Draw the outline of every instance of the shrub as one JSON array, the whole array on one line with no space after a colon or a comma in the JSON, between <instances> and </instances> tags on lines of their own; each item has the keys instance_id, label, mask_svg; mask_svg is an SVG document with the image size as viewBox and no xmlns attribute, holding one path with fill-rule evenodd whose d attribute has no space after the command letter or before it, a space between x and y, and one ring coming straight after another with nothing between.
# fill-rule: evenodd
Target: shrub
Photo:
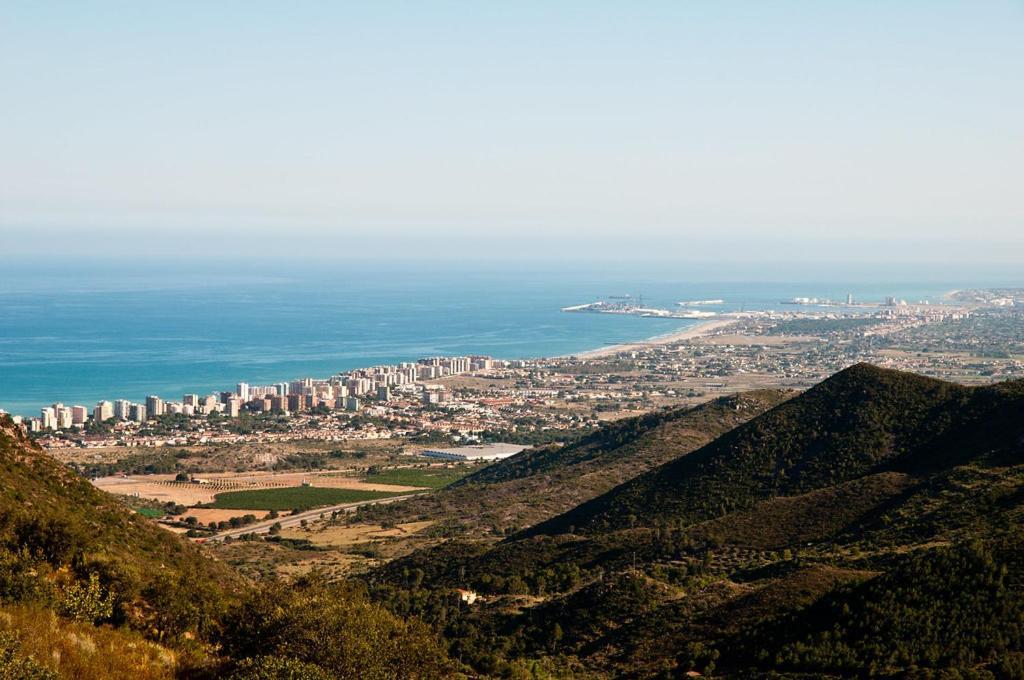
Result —
<instances>
[{"instance_id":1,"label":"shrub","mask_svg":"<svg viewBox=\"0 0 1024 680\"><path fill-rule=\"evenodd\" d=\"M104 620L110 619L113 614L113 597L101 587L99 576L93 572L86 583L75 582L65 588L58 603L57 610L60 615L74 620L91 623L97 623Z\"/></svg>"},{"instance_id":2,"label":"shrub","mask_svg":"<svg viewBox=\"0 0 1024 680\"><path fill-rule=\"evenodd\" d=\"M319 666L290 658L266 656L245 659L237 665L235 671L228 676L228 680L332 680L333 676Z\"/></svg>"},{"instance_id":3,"label":"shrub","mask_svg":"<svg viewBox=\"0 0 1024 680\"><path fill-rule=\"evenodd\" d=\"M448 661L438 642L424 624L414 620L403 621L377 606L370 604L358 591L342 586L328 586L317 581L305 581L285 590L275 583L255 592L227 615L220 640L225 653L234 658L255 659L261 656L286 657L322 668L333 677L366 679L419 678L450 677ZM291 676L255 675L254 678Z\"/></svg>"},{"instance_id":4,"label":"shrub","mask_svg":"<svg viewBox=\"0 0 1024 680\"><path fill-rule=\"evenodd\" d=\"M0 632L0 679L7 680L56 680L57 675L48 669L40 665L31 657L25 657L20 654L20 645L17 639L11 634L7 632Z\"/></svg>"}]
</instances>

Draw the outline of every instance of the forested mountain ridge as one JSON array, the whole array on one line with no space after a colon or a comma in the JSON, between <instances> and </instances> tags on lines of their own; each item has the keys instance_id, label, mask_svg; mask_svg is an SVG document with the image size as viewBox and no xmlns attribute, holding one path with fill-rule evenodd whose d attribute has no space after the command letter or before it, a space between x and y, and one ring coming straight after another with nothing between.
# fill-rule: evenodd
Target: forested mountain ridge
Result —
<instances>
[{"instance_id":1,"label":"forested mountain ridge","mask_svg":"<svg viewBox=\"0 0 1024 680\"><path fill-rule=\"evenodd\" d=\"M488 466L435 493L400 504L378 506L366 510L364 517L395 521L413 518L439 519L451 533L464 536L478 532L497 534L526 527L568 510L655 466L693 451L724 433L790 398L795 392L784 390L758 390L721 397L693 407L670 408L609 423L579 440L562 446L549 445L533 448Z\"/></svg>"},{"instance_id":2,"label":"forested mountain ridge","mask_svg":"<svg viewBox=\"0 0 1024 680\"><path fill-rule=\"evenodd\" d=\"M795 392L783 390L757 390L720 397L692 407L668 408L608 423L580 439L562 447L549 446L531 449L487 467L459 481L452 486L508 481L543 474L550 474L576 465L599 464L606 467L618 460L631 464L646 464L649 459L660 460L663 452L671 453L673 448L684 453L694 442L713 439L793 396Z\"/></svg>"},{"instance_id":3,"label":"forested mountain ridge","mask_svg":"<svg viewBox=\"0 0 1024 680\"><path fill-rule=\"evenodd\" d=\"M746 509L761 500L822 489L875 472L893 470L914 474L934 471L1001 448L1009 452L1020 450L1024 424L1013 416L1024 411L1024 380L991 387L972 388L862 364L846 369L791 400L737 428L688 456L677 458L555 518L531 528L526 534L572 532L585 533L637 526L656 526L672 523L690 524Z\"/></svg>"},{"instance_id":4,"label":"forested mountain ridge","mask_svg":"<svg viewBox=\"0 0 1024 680\"><path fill-rule=\"evenodd\" d=\"M376 597L398 613L417 613L447 636L454 651L481 672L501 676L531 663L558 677L678 677L687 672L734 678L761 677L777 671L795 677L846 677L850 676L1024 678L1024 528L1024 381L973 388L858 364L741 425L702 448L657 467L560 516L490 547L453 541L387 565L367 579ZM453 610L438 596L454 587L473 588L485 597L483 605Z\"/></svg>"}]
</instances>

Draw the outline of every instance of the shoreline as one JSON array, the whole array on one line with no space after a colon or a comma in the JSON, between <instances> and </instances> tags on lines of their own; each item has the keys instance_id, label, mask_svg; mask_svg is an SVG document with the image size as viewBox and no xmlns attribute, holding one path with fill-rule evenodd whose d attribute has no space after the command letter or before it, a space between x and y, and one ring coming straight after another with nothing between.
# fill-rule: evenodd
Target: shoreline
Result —
<instances>
[{"instance_id":1,"label":"shoreline","mask_svg":"<svg viewBox=\"0 0 1024 680\"><path fill-rule=\"evenodd\" d=\"M699 337L719 328L737 323L735 318L715 318L700 321L686 328L636 341L630 341L617 344L603 346L574 353L558 355L540 355L527 358L527 360L538 361L563 360L572 358L579 359L595 359L614 355L619 352L635 350L669 344ZM13 416L17 415L26 418L31 418L36 409L30 409L26 412L20 414L17 406L5 411L4 405L0 404L0 412L5 412ZM350 370L363 370L366 366Z\"/></svg>"},{"instance_id":2,"label":"shoreline","mask_svg":"<svg viewBox=\"0 0 1024 680\"><path fill-rule=\"evenodd\" d=\"M636 350L669 344L685 340L697 338L708 334L713 331L736 323L736 319L710 319L678 331L649 338L645 340L615 344L562 356L552 357L554 359L566 359L570 358L583 359L595 359L614 355L620 352Z\"/></svg>"}]
</instances>

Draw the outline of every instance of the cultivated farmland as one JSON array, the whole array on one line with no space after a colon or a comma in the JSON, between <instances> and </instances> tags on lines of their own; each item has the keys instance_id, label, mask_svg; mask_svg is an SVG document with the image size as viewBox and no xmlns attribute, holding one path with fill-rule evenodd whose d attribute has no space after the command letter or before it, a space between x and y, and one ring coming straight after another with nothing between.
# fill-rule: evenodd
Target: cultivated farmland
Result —
<instances>
[{"instance_id":1,"label":"cultivated farmland","mask_svg":"<svg viewBox=\"0 0 1024 680\"><path fill-rule=\"evenodd\" d=\"M460 466L453 468L398 468L386 470L366 476L365 481L372 484L397 485L411 487L423 487L435 489L444 487L478 469L480 466Z\"/></svg>"},{"instance_id":2,"label":"cultivated farmland","mask_svg":"<svg viewBox=\"0 0 1024 680\"><path fill-rule=\"evenodd\" d=\"M298 487L272 488L220 493L215 496L214 501L206 506L212 508L242 510L305 510L324 506L380 499L406 494L408 491L395 491L389 492L339 488L303 486Z\"/></svg>"}]
</instances>

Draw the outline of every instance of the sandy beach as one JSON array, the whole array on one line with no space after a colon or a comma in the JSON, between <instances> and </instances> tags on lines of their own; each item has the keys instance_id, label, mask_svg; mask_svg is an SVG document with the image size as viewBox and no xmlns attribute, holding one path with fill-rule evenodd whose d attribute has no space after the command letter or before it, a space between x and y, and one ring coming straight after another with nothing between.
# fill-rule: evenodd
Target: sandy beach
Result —
<instances>
[{"instance_id":1,"label":"sandy beach","mask_svg":"<svg viewBox=\"0 0 1024 680\"><path fill-rule=\"evenodd\" d=\"M716 330L736 323L736 319L728 318L705 321L673 333L657 336L641 341L612 345L569 355L581 359L591 359L611 356L620 352L629 351L669 344L706 335Z\"/></svg>"}]
</instances>

